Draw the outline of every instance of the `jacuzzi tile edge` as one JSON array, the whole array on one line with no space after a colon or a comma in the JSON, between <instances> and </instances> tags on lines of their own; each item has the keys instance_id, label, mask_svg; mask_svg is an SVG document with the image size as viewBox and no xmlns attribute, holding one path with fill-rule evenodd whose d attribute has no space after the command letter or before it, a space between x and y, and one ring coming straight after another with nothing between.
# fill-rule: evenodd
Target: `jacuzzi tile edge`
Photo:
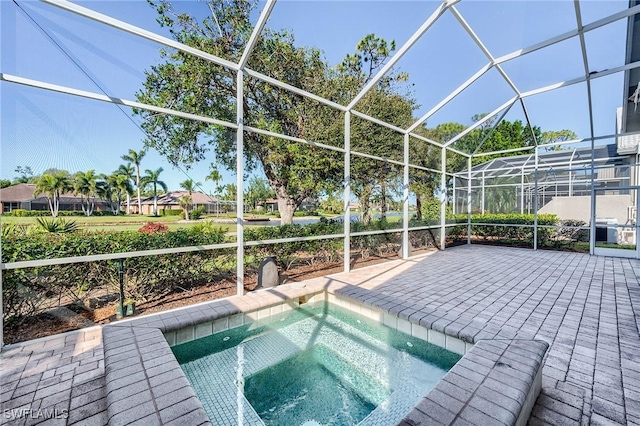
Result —
<instances>
[{"instance_id":1,"label":"jacuzzi tile edge","mask_svg":"<svg viewBox=\"0 0 640 426\"><path fill-rule=\"evenodd\" d=\"M461 419L464 424L481 426L492 425L510 425L523 426L527 424L533 407L541 388L543 358L548 348L548 343L540 341L516 340L483 340L478 342L406 416L398 425L405 426L428 425L449 425Z\"/></svg>"},{"instance_id":2,"label":"jacuzzi tile edge","mask_svg":"<svg viewBox=\"0 0 640 426\"><path fill-rule=\"evenodd\" d=\"M210 423L201 403L196 396L190 384L181 369L161 331L157 328L110 325L103 328L103 342L105 358L105 378L108 424L120 426L140 424L153 425L206 425Z\"/></svg>"},{"instance_id":3,"label":"jacuzzi tile edge","mask_svg":"<svg viewBox=\"0 0 640 426\"><path fill-rule=\"evenodd\" d=\"M297 307L299 303L328 302L390 326L464 356L445 377L407 416L405 424L450 424L443 419L458 416L473 424L486 424L487 419L497 421L495 413L491 419L484 412L493 413L492 409L505 405L513 410L501 420L507 424L525 425L541 388L541 365L548 345L542 342L527 340L480 340L474 344L436 329L424 327L398 315L347 296L336 294L330 286L312 285L304 289L280 287L278 293L265 290L245 297L214 301L200 306L112 325L105 327L104 348L109 425L125 425L139 420L156 424L179 424L187 418L192 425L209 424L203 408L171 351L170 346L269 317ZM437 398L443 396L459 403L438 405ZM506 365L509 373L519 378L513 380L511 375L504 379ZM461 408L457 414L450 411L458 404ZM425 407L433 403L431 412ZM490 401L499 401L497 405Z\"/></svg>"}]
</instances>

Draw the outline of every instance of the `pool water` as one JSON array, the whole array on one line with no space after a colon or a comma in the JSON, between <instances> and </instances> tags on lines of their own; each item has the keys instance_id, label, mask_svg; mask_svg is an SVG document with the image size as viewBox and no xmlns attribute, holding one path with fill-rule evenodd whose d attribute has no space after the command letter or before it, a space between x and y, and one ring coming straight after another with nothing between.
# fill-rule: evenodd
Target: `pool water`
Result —
<instances>
[{"instance_id":1,"label":"pool water","mask_svg":"<svg viewBox=\"0 0 640 426\"><path fill-rule=\"evenodd\" d=\"M304 304L301 308L271 318L266 322L262 320L173 347L174 352L213 424L274 425L392 425L397 423L446 373L459 359L459 355L328 304Z\"/></svg>"},{"instance_id":2,"label":"pool water","mask_svg":"<svg viewBox=\"0 0 640 426\"><path fill-rule=\"evenodd\" d=\"M289 358L274 366L259 372L247 378L244 385L244 394L262 420L269 425L290 425L299 424L301 419L311 419L324 425L338 425L357 424L370 413L389 396L390 392L383 384L372 379L322 344L317 344L311 348Z\"/></svg>"}]
</instances>

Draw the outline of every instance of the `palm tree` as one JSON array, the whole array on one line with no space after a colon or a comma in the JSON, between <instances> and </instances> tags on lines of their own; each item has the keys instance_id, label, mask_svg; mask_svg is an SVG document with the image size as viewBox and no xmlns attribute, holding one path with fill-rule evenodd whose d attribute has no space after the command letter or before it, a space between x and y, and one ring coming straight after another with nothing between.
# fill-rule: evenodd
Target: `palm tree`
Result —
<instances>
[{"instance_id":1,"label":"palm tree","mask_svg":"<svg viewBox=\"0 0 640 426\"><path fill-rule=\"evenodd\" d=\"M35 195L45 194L48 200L51 213L54 218L58 216L60 196L64 193L70 191L72 187L68 172L60 171L54 174L49 174L45 173L36 180L36 186L34 194Z\"/></svg>"},{"instance_id":2,"label":"palm tree","mask_svg":"<svg viewBox=\"0 0 640 426\"><path fill-rule=\"evenodd\" d=\"M191 179L188 179L180 183L180 186L188 192L188 196L183 196L180 201L181 206L185 207L185 219L189 221L189 208L193 203L192 198L192 194L196 187L201 186L201 182L195 182ZM189 206L183 206L183 199L189 201Z\"/></svg>"},{"instance_id":3,"label":"palm tree","mask_svg":"<svg viewBox=\"0 0 640 426\"><path fill-rule=\"evenodd\" d=\"M130 162L125 165L123 164L120 165L115 173L121 175L126 176L129 183L129 185L132 189L131 183L134 179L135 173L135 169ZM130 198L132 191L128 191L126 194L127 214L131 214Z\"/></svg>"},{"instance_id":4,"label":"palm tree","mask_svg":"<svg viewBox=\"0 0 640 426\"><path fill-rule=\"evenodd\" d=\"M218 170L214 167L213 162L210 166L210 173L205 178L206 181L213 181L215 186L215 191L216 197L220 197L220 192L219 183L222 179L222 176ZM216 214L220 213L219 212L219 199L216 199Z\"/></svg>"},{"instance_id":5,"label":"palm tree","mask_svg":"<svg viewBox=\"0 0 640 426\"><path fill-rule=\"evenodd\" d=\"M123 174L121 174L117 171L106 177L104 184L99 186L99 194L105 199L111 201L111 208L114 215L118 215L120 212L120 208L124 196L126 196L128 200L133 192L133 189L130 178Z\"/></svg>"},{"instance_id":6,"label":"palm tree","mask_svg":"<svg viewBox=\"0 0 640 426\"><path fill-rule=\"evenodd\" d=\"M154 204L154 208L153 212L154 216L158 216L157 201L157 187L159 186L165 191L167 191L167 186L164 182L159 180L159 176L162 172L163 168L161 167L155 170L145 169L145 175L141 179L141 185L145 187L152 184L153 190Z\"/></svg>"},{"instance_id":7,"label":"palm tree","mask_svg":"<svg viewBox=\"0 0 640 426\"><path fill-rule=\"evenodd\" d=\"M196 188L196 187L201 186L201 182L195 182L191 179L188 179L180 183L180 186L187 191L188 191L190 197L192 193Z\"/></svg>"},{"instance_id":8,"label":"palm tree","mask_svg":"<svg viewBox=\"0 0 640 426\"><path fill-rule=\"evenodd\" d=\"M138 152L130 148L128 154L122 155L121 158L122 159L129 162L134 164L136 168L136 182L138 202L138 213L142 215L141 200L141 185L140 166L142 158L146 155L146 151L142 150Z\"/></svg>"},{"instance_id":9,"label":"palm tree","mask_svg":"<svg viewBox=\"0 0 640 426\"><path fill-rule=\"evenodd\" d=\"M211 163L210 169L210 173L205 178L206 181L210 181L214 182L215 188L215 194L218 195L219 193L219 183L222 179L222 176L218 170Z\"/></svg>"},{"instance_id":10,"label":"palm tree","mask_svg":"<svg viewBox=\"0 0 640 426\"><path fill-rule=\"evenodd\" d=\"M82 195L82 210L86 216L90 216L93 213L95 205L95 197L99 191L99 186L98 179L102 178L102 176L96 174L94 170L89 170L85 172L78 172L72 177L74 178L73 185L74 193Z\"/></svg>"},{"instance_id":11,"label":"palm tree","mask_svg":"<svg viewBox=\"0 0 640 426\"><path fill-rule=\"evenodd\" d=\"M189 209L193 202L192 198L188 195L185 195L180 198L179 203L180 205L183 209L185 213L185 218L188 222L189 218Z\"/></svg>"},{"instance_id":12,"label":"palm tree","mask_svg":"<svg viewBox=\"0 0 640 426\"><path fill-rule=\"evenodd\" d=\"M231 183L224 186L224 192L222 195L223 200L235 201L237 197L237 188L236 184Z\"/></svg>"}]
</instances>

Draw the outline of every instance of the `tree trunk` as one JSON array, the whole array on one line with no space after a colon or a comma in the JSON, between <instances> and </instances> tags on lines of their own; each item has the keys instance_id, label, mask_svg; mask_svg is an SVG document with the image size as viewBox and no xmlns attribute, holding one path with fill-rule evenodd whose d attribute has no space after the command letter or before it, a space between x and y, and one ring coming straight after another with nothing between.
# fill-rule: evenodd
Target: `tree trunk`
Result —
<instances>
[{"instance_id":1,"label":"tree trunk","mask_svg":"<svg viewBox=\"0 0 640 426\"><path fill-rule=\"evenodd\" d=\"M56 214L54 210L54 199L48 197L48 201L51 213L54 218L56 217Z\"/></svg>"},{"instance_id":2,"label":"tree trunk","mask_svg":"<svg viewBox=\"0 0 640 426\"><path fill-rule=\"evenodd\" d=\"M136 184L137 189L138 205L138 214L141 215L143 214L141 204L141 199L140 180L140 172L139 167L137 167Z\"/></svg>"},{"instance_id":3,"label":"tree trunk","mask_svg":"<svg viewBox=\"0 0 640 426\"><path fill-rule=\"evenodd\" d=\"M281 225L288 225L293 224L293 219L294 213L297 207L291 197L282 197L277 195L277 199L280 215L281 221Z\"/></svg>"},{"instance_id":4,"label":"tree trunk","mask_svg":"<svg viewBox=\"0 0 640 426\"><path fill-rule=\"evenodd\" d=\"M386 183L383 178L381 185L381 202L380 206L381 210L380 215L381 213L381 220L386 220L387 214L387 204L386 200L387 194L386 187Z\"/></svg>"},{"instance_id":5,"label":"tree trunk","mask_svg":"<svg viewBox=\"0 0 640 426\"><path fill-rule=\"evenodd\" d=\"M59 207L59 195L57 192L54 196L53 206L52 215L55 219L58 215Z\"/></svg>"},{"instance_id":6,"label":"tree trunk","mask_svg":"<svg viewBox=\"0 0 640 426\"><path fill-rule=\"evenodd\" d=\"M422 213L421 208L422 210L422 204L421 197L420 193L416 191L415 193L416 199L416 208L417 210L416 215L416 219L421 221L422 219Z\"/></svg>"},{"instance_id":7,"label":"tree trunk","mask_svg":"<svg viewBox=\"0 0 640 426\"><path fill-rule=\"evenodd\" d=\"M281 225L288 225L293 224L293 219L294 213L306 196L306 194L299 194L296 199L288 193L286 188L282 183L278 181L273 170L263 165L266 177L275 193L281 220Z\"/></svg>"},{"instance_id":8,"label":"tree trunk","mask_svg":"<svg viewBox=\"0 0 640 426\"><path fill-rule=\"evenodd\" d=\"M129 193L127 193L127 213L128 215L131 214L130 202L130 200L131 202Z\"/></svg>"},{"instance_id":9,"label":"tree trunk","mask_svg":"<svg viewBox=\"0 0 640 426\"><path fill-rule=\"evenodd\" d=\"M273 185L277 200L278 204L278 208L280 213L281 225L286 225L293 224L293 219L294 213L300 203L296 201L293 197L288 194L285 187L279 184Z\"/></svg>"},{"instance_id":10,"label":"tree trunk","mask_svg":"<svg viewBox=\"0 0 640 426\"><path fill-rule=\"evenodd\" d=\"M358 196L359 201L361 205L362 216L362 220L363 224L369 224L372 218L371 213L371 200L372 188L366 185Z\"/></svg>"}]
</instances>

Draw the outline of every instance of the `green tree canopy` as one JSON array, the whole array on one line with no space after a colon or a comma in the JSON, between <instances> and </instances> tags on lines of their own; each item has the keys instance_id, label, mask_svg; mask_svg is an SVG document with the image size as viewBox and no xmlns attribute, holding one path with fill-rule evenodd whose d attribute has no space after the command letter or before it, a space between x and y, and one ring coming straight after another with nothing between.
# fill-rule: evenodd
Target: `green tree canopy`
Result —
<instances>
[{"instance_id":1,"label":"green tree canopy","mask_svg":"<svg viewBox=\"0 0 640 426\"><path fill-rule=\"evenodd\" d=\"M164 50L165 62L148 69L143 87L137 94L138 101L235 122L236 86L235 72L183 52ZM308 145L248 132L244 136L244 150L248 173L259 164L276 195L284 223L291 223L294 211L306 197L313 195L342 177L335 155ZM152 2L158 13L158 22L169 29L176 40L221 57L238 60L252 30L250 15L256 3L247 1L222 2L212 1L208 2L212 15L200 22L190 15L175 15L168 1ZM143 127L147 134L146 146L155 148L173 164L188 166L203 159L212 148L222 163L231 170L235 166L235 134L223 128L201 122L136 110L143 118ZM323 115L323 106L255 79L247 77L245 81L243 104L246 124L268 130L314 141L323 130L316 124ZM290 84L321 95L326 91L329 70L318 49L295 46L293 35L285 31L266 29L262 34L249 60L249 67Z\"/></svg>"},{"instance_id":2,"label":"green tree canopy","mask_svg":"<svg viewBox=\"0 0 640 426\"><path fill-rule=\"evenodd\" d=\"M40 176L36 181L36 187L34 193L36 197L43 194L47 197L52 217L57 217L59 210L60 196L73 188L72 182L68 172L64 171L58 171L56 174L50 174L46 173Z\"/></svg>"},{"instance_id":3,"label":"green tree canopy","mask_svg":"<svg viewBox=\"0 0 640 426\"><path fill-rule=\"evenodd\" d=\"M158 187L162 188L165 192L168 189L166 183L160 180L160 175L163 171L162 167L155 170L146 169L145 174L141 179L141 186L146 187L150 186L151 187L154 200L153 209L153 215L156 216L158 215L158 207L157 203Z\"/></svg>"},{"instance_id":4,"label":"green tree canopy","mask_svg":"<svg viewBox=\"0 0 640 426\"><path fill-rule=\"evenodd\" d=\"M256 209L258 205L264 204L268 199L272 198L276 195L273 190L269 185L266 179L259 177L253 176L249 181L247 187L245 191L245 199L248 204L252 205L253 209Z\"/></svg>"},{"instance_id":5,"label":"green tree canopy","mask_svg":"<svg viewBox=\"0 0 640 426\"><path fill-rule=\"evenodd\" d=\"M137 196L138 214L142 214L141 201L141 181L140 166L142 160L146 154L145 150L136 151L132 149L129 149L128 153L121 156L121 159L135 165L135 172Z\"/></svg>"}]
</instances>

